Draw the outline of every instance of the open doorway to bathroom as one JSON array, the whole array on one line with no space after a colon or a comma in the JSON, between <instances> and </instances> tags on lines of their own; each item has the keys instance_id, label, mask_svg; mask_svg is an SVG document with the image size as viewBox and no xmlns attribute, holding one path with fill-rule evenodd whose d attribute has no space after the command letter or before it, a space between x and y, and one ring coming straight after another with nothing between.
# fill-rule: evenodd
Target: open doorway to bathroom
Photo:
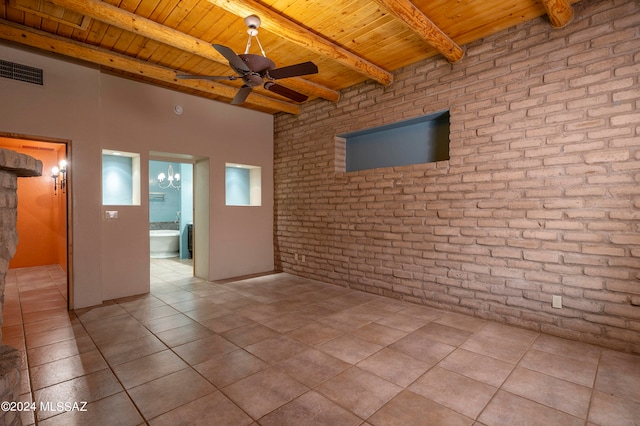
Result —
<instances>
[{"instance_id":1,"label":"open doorway to bathroom","mask_svg":"<svg viewBox=\"0 0 640 426\"><path fill-rule=\"evenodd\" d=\"M9 134L0 132L0 147L28 155L43 162L43 176L18 180L17 230L19 239L16 252L9 264L5 302L14 295L22 300L22 310L53 312L57 308L73 309L72 260L70 247L71 235L70 219L71 215L71 179L72 169L70 153L70 141L57 139L23 135ZM54 180L54 167L56 171Z\"/></svg>"},{"instance_id":2,"label":"open doorway to bathroom","mask_svg":"<svg viewBox=\"0 0 640 426\"><path fill-rule=\"evenodd\" d=\"M150 258L187 259L193 259L193 164L155 160L149 160L149 208L150 234Z\"/></svg>"},{"instance_id":3,"label":"open doorway to bathroom","mask_svg":"<svg viewBox=\"0 0 640 426\"><path fill-rule=\"evenodd\" d=\"M208 257L209 237L208 233L209 201L208 187L209 175L209 159L189 155L151 152L149 164L149 218L150 240L150 280L152 287L155 282L162 281L171 276L186 276L207 279L209 266Z\"/></svg>"}]
</instances>

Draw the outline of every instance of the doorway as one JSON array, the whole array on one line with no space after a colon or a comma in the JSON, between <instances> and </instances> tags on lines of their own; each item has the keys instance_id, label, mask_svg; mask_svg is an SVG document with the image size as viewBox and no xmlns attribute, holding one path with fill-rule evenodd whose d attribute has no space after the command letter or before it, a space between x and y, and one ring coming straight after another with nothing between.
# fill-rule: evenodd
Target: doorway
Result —
<instances>
[{"instance_id":1,"label":"doorway","mask_svg":"<svg viewBox=\"0 0 640 426\"><path fill-rule=\"evenodd\" d=\"M39 299L64 306L69 310L73 309L73 300L70 210L71 190L71 141L5 133L0 132L0 147L28 155L43 162L42 176L18 180L18 207L17 228L19 240L15 254L9 264L8 276L24 282L34 301ZM56 179L53 179L53 167L57 168Z\"/></svg>"},{"instance_id":2,"label":"doorway","mask_svg":"<svg viewBox=\"0 0 640 426\"><path fill-rule=\"evenodd\" d=\"M171 270L197 278L208 279L209 262L208 257L208 228L209 206L208 184L209 178L209 159L182 154L155 152L150 152L149 161L149 219L150 241L150 280L153 285L158 276L172 275Z\"/></svg>"}]
</instances>

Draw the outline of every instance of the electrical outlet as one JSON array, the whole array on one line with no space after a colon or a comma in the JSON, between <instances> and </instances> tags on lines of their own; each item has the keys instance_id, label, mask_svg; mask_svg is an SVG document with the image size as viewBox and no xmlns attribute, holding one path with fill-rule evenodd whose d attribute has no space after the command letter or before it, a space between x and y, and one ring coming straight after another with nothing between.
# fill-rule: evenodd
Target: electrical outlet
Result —
<instances>
[{"instance_id":1,"label":"electrical outlet","mask_svg":"<svg viewBox=\"0 0 640 426\"><path fill-rule=\"evenodd\" d=\"M105 211L105 218L108 219L118 219L118 211L111 211L107 210L109 211Z\"/></svg>"},{"instance_id":2,"label":"electrical outlet","mask_svg":"<svg viewBox=\"0 0 640 426\"><path fill-rule=\"evenodd\" d=\"M295 261L298 261L299 259L298 253L295 253L294 256Z\"/></svg>"},{"instance_id":3,"label":"electrical outlet","mask_svg":"<svg viewBox=\"0 0 640 426\"><path fill-rule=\"evenodd\" d=\"M552 307L555 308L559 309L562 308L562 296L557 295L553 295L552 298Z\"/></svg>"},{"instance_id":4,"label":"electrical outlet","mask_svg":"<svg viewBox=\"0 0 640 426\"><path fill-rule=\"evenodd\" d=\"M302 255L301 257L301 261L304 263L306 260L305 255Z\"/></svg>"}]
</instances>

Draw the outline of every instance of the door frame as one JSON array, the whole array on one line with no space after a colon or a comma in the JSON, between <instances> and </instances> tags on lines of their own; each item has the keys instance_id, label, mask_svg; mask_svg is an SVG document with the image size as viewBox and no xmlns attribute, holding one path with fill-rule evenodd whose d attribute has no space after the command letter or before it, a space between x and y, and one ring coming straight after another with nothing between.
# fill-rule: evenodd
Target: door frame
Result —
<instances>
[{"instance_id":1,"label":"door frame","mask_svg":"<svg viewBox=\"0 0 640 426\"><path fill-rule=\"evenodd\" d=\"M67 310L73 310L73 305L74 296L73 287L73 220L72 204L73 194L73 183L72 141L68 139L64 139L24 134L4 132L0 131L0 138L13 139L17 141L48 143L60 145L61 144L65 146L65 154L67 161L70 166L67 170L66 177L66 189L65 193L66 215L66 236L67 258L67 269L66 273L67 287ZM43 176L47 171L43 170Z\"/></svg>"}]
</instances>

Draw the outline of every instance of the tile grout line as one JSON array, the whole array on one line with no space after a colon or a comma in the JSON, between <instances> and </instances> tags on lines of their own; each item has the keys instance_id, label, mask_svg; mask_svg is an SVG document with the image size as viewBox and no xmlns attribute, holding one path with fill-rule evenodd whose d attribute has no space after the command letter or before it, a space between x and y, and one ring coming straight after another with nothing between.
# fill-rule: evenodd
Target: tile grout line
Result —
<instances>
[{"instance_id":1,"label":"tile grout line","mask_svg":"<svg viewBox=\"0 0 640 426\"><path fill-rule=\"evenodd\" d=\"M596 366L596 370L594 376L591 388L590 396L588 405L587 410L587 414L585 420L585 426L589 425L589 419L591 415L591 410L596 390L596 383L598 378L598 374L600 369L600 365L603 353L603 349L599 349L598 358Z\"/></svg>"},{"instance_id":2,"label":"tile grout line","mask_svg":"<svg viewBox=\"0 0 640 426\"><path fill-rule=\"evenodd\" d=\"M96 348L102 358L105 362L108 368L121 387L123 391L127 396L136 410L140 415L146 425L149 424L147 420L139 408L118 376L113 369L111 364L104 355L102 351L95 341L92 335L89 331L85 326L85 324L80 317L76 315L80 323L87 334ZM93 403L102 400L114 395L109 395L92 402ZM127 312L128 316L130 314Z\"/></svg>"},{"instance_id":3,"label":"tile grout line","mask_svg":"<svg viewBox=\"0 0 640 426\"><path fill-rule=\"evenodd\" d=\"M532 339L527 348L513 365L513 367L509 373L504 379L498 387L496 391L478 414L474 420L475 422L479 422L479 419L489 406L496 396L500 391L508 393L517 397L523 398L523 397L519 396L507 391L502 389L504 385L509 379L511 377L522 360L531 349L540 336L540 332L536 332L537 336L533 339ZM524 398L530 401L537 403L536 401L533 401L527 398ZM483 327L487 326L487 323ZM548 407L554 409L556 408L550 407Z\"/></svg>"}]
</instances>

